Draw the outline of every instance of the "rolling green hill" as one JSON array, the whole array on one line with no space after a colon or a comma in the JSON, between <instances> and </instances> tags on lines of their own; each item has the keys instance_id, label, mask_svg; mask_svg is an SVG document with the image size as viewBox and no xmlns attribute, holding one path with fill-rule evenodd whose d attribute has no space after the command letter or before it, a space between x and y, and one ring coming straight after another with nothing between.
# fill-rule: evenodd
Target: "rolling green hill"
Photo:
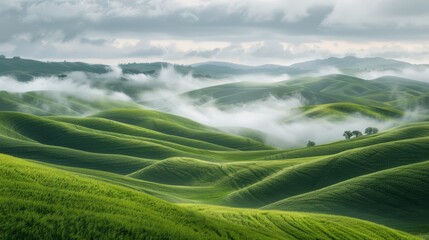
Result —
<instances>
[{"instance_id":1,"label":"rolling green hill","mask_svg":"<svg viewBox=\"0 0 429 240\"><path fill-rule=\"evenodd\" d=\"M19 84L46 76L53 81L68 81L100 91L105 97L88 96L83 92L74 95L59 91L0 92L0 239L410 239L429 238L429 84L398 77L385 77L369 80L340 74L315 77L301 77L330 67L351 74L383 70L396 71L403 68L422 69L426 66L379 58L361 58L347 57L323 59L286 66L270 65L250 66L218 62L210 62L191 65L176 65L165 63L136 63L119 65L123 74L104 65L62 62L45 62L16 58L0 58L0 77L4 84L17 80ZM375 134L304 148L277 149L262 142L269 135L262 130L233 126L217 129L186 118L159 111L146 109L141 104L167 111L175 106L175 97L139 102L146 92L158 89L157 77L167 65L180 74L189 74L214 83L217 78L246 75L261 76L293 76L291 80L276 82L237 82L193 90L178 97L190 98L197 107L216 106L221 111L233 110L238 106L246 106L274 99L280 100L299 99L303 104L278 120L279 124L298 123L302 120L340 122L351 116L396 126ZM109 95L116 93L134 101L119 101ZM170 107L158 103L173 101ZM147 76L132 76L143 73Z\"/></svg>"},{"instance_id":2,"label":"rolling green hill","mask_svg":"<svg viewBox=\"0 0 429 240\"><path fill-rule=\"evenodd\" d=\"M90 96L83 96L79 97L63 93L45 91L18 93L13 93L1 91L0 94L0 111L13 111L22 112L44 116L51 115L56 115L79 116L86 115L104 110L115 108L121 108L136 109L141 108L141 105L135 103L110 99L108 97L104 98L93 98Z\"/></svg>"},{"instance_id":3,"label":"rolling green hill","mask_svg":"<svg viewBox=\"0 0 429 240\"><path fill-rule=\"evenodd\" d=\"M148 194L174 203L212 204L209 206L191 206L192 212L197 209L212 217L224 211L229 212L222 215L234 219L247 229L255 224L254 220L238 221L245 214L251 219L259 219L269 213L217 208L212 205L232 206L236 207L281 209L343 215L360 218L423 236L429 234L426 229L429 223L422 215L417 215L416 210L426 214L429 207L421 202L429 197L421 193L429 188L429 183L424 180L425 172L416 173L416 189L409 185L397 186L407 193L394 198L388 184L378 186L379 179L399 179L406 176L396 169L408 168L424 168L429 147L429 122L410 123L373 135L308 148L284 150L272 148L254 140L228 134L184 118L151 110L118 109L101 112L88 117L45 117L13 112L0 112L0 152L17 157L28 159L99 181L100 180ZM362 193L363 199L355 202L346 200L339 200L342 205L338 207L327 197L336 196L341 199L343 192L355 185L359 188L361 180L367 187L378 188L377 192ZM311 200L314 206L320 197L322 205L324 201L332 203L324 208L301 207ZM270 216L261 220L271 226L282 214L269 212ZM379 205L365 205L363 200L372 195ZM397 214L387 216L379 213L377 209L389 209ZM303 215L296 215L292 219L299 219ZM386 201L376 199L387 197ZM363 214L357 214L362 207ZM411 219L407 223L403 219ZM351 211L341 211L347 208Z\"/></svg>"},{"instance_id":4,"label":"rolling green hill","mask_svg":"<svg viewBox=\"0 0 429 240\"><path fill-rule=\"evenodd\" d=\"M367 116L379 119L394 118L401 117L405 109L421 108L422 109L429 109L428 100L429 84L412 80L394 77L384 77L369 81L345 75L330 75L321 77L301 78L272 83L255 83L245 82L225 84L192 91L185 94L189 98L198 100L200 104L211 102L216 104L220 107L225 108L231 106L249 103L266 99L272 97L279 99L297 98L302 99L305 105L302 109L306 115L314 117L334 116L338 115L343 116L352 113L358 113Z\"/></svg>"},{"instance_id":5,"label":"rolling green hill","mask_svg":"<svg viewBox=\"0 0 429 240\"><path fill-rule=\"evenodd\" d=\"M189 157L199 157L206 159L217 160L208 150L226 150L233 151L267 149L273 149L251 139L229 135L218 130L184 119L155 111L143 110L120 110L105 112L98 114L113 117L120 113L129 113L128 120L134 119L138 122L147 120L148 125L144 128L100 118L47 118L12 112L1 112L0 117L1 133L4 138L12 138L2 144L15 145L15 149L5 148L8 153L16 152L20 157L30 157L32 153L18 148L18 146L31 146L30 149L38 149L43 150L44 154L50 154L52 148L66 148L92 154L118 154L122 156L149 159L161 159L178 156ZM166 126L167 130L174 126L178 127L177 135L164 133L162 129L154 127L153 123L157 124L158 119L162 119L158 126ZM183 124L187 123L188 127L172 122L175 118L182 119ZM89 123L86 127L84 123Z\"/></svg>"},{"instance_id":6,"label":"rolling green hill","mask_svg":"<svg viewBox=\"0 0 429 240\"><path fill-rule=\"evenodd\" d=\"M345 103L335 103L305 106L299 109L303 111L303 115L308 117L315 118L333 118L333 120L338 120L345 119L350 116L356 114L362 115L371 118L381 120L385 120L393 118L398 118L403 116L403 112L399 110L393 108L381 107L368 106L351 103Z\"/></svg>"},{"instance_id":7,"label":"rolling green hill","mask_svg":"<svg viewBox=\"0 0 429 240\"><path fill-rule=\"evenodd\" d=\"M429 137L415 138L408 140L389 142L346 151L326 157L323 157L318 160L289 167L275 173L258 182L231 194L229 198L230 203L235 205L238 204L242 206L248 204L252 207L260 207L282 199L323 188L342 181L371 173L398 166L405 165L427 160L427 152L422 149L429 149Z\"/></svg>"},{"instance_id":8,"label":"rolling green hill","mask_svg":"<svg viewBox=\"0 0 429 240\"><path fill-rule=\"evenodd\" d=\"M94 115L96 117L108 119L136 126L155 130L166 134L179 136L180 137L190 138L207 142L236 149L245 150L265 150L272 149L271 147L263 146L261 143L248 138L240 137L228 135L216 129L205 126L191 120L169 114L154 111L134 110L110 110L112 111L107 111Z\"/></svg>"},{"instance_id":9,"label":"rolling green hill","mask_svg":"<svg viewBox=\"0 0 429 240\"><path fill-rule=\"evenodd\" d=\"M429 161L423 161L423 162L411 164L377 172L348 180L316 191L291 197L266 206L263 208L282 209L295 211L316 212L352 216L390 225L400 229L407 229L408 231L421 232L425 234L429 234L429 225L427 216L429 215L429 194L427 190L429 183L429 179L427 176L429 169Z\"/></svg>"},{"instance_id":10,"label":"rolling green hill","mask_svg":"<svg viewBox=\"0 0 429 240\"><path fill-rule=\"evenodd\" d=\"M330 239L334 236L344 239L417 239L411 235L368 222L349 218L321 215L278 212L230 209L218 209L211 207L188 206L184 207L176 206L137 191L90 179L5 155L0 155L0 178L1 184L0 210L1 214L0 237L10 239L22 239L26 238L47 239L72 238L81 239L107 238L136 239L268 239L286 238L291 239Z\"/></svg>"}]
</instances>

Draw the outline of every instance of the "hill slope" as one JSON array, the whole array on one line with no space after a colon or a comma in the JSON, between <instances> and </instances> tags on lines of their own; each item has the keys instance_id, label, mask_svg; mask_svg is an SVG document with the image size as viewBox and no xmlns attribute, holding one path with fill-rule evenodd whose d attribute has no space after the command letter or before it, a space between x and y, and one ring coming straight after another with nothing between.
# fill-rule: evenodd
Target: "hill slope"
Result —
<instances>
[{"instance_id":1,"label":"hill slope","mask_svg":"<svg viewBox=\"0 0 429 240\"><path fill-rule=\"evenodd\" d=\"M113 108L121 108L138 109L142 107L141 105L132 102L120 101L106 97L107 98L93 98L90 96L83 96L79 97L63 93L44 91L39 91L37 92L14 93L8 92L0 92L0 111L13 111L22 112L44 116L49 115L56 115L79 116L86 115Z\"/></svg>"},{"instance_id":2,"label":"hill slope","mask_svg":"<svg viewBox=\"0 0 429 240\"><path fill-rule=\"evenodd\" d=\"M292 196L314 191L345 180L354 178L363 175L398 166L405 165L427 160L427 152L423 149L429 149L429 137L406 140L379 144L347 151L326 157L323 157L318 160L292 166L284 169L273 174L254 184L240 190L229 195L228 199L230 204L234 204L247 205L253 207L259 207Z\"/></svg>"},{"instance_id":3,"label":"hill slope","mask_svg":"<svg viewBox=\"0 0 429 240\"><path fill-rule=\"evenodd\" d=\"M426 98L428 97L429 87L427 83L394 77L385 77L369 81L354 77L343 75L327 75L329 76L300 78L280 82L270 83L255 83L245 82L225 84L191 91L184 95L190 98L198 100L201 103L212 102L221 107L225 107L249 103L273 97L279 99L298 98L303 99L306 105L333 104L356 104L353 106L377 107L381 109L374 109L373 113L381 114L384 118L399 117L402 109L419 107L427 109L428 107ZM337 107L336 110L344 114L348 113L346 109L342 109ZM365 115L366 111L355 107L354 109Z\"/></svg>"},{"instance_id":4,"label":"hill slope","mask_svg":"<svg viewBox=\"0 0 429 240\"><path fill-rule=\"evenodd\" d=\"M263 208L328 213L342 215L353 216L388 225L414 232L422 232L429 235L429 224L427 216L429 215L429 192L427 191L429 184L429 179L426 174L429 170L429 161L422 162L394 168L355 178L313 192L291 197L269 205Z\"/></svg>"},{"instance_id":5,"label":"hill slope","mask_svg":"<svg viewBox=\"0 0 429 240\"><path fill-rule=\"evenodd\" d=\"M381 174L400 167L412 166L427 161L429 122L414 123L401 126L373 135L308 148L287 150L273 149L256 141L223 133L217 130L180 117L149 110L110 110L87 118L64 117L44 117L12 112L0 112L0 152L22 158L26 158L88 177L144 192L172 202L207 204L242 207L256 207L273 206L283 208L282 202L326 190L326 195L336 192L336 186L340 186L358 181L374 174ZM399 208L398 214L389 218L371 213L378 208L387 209L393 205L388 201L396 199L387 191L382 190L377 198L387 197L387 201L379 201L382 206L368 206L367 215L356 215L352 205L344 214L373 221L418 234L428 234L424 228L429 223L423 217L404 225L401 219L408 214ZM401 199L409 206L427 197L419 192L429 190L429 183L420 180L417 190L406 185L408 199ZM417 203L413 211L427 212L429 206ZM232 219L246 217L232 209L230 215ZM269 224L279 217L269 216L265 221ZM393 178L402 172L393 172L388 178ZM252 221L243 220L244 225L253 225ZM249 212L249 219L260 217ZM416 175L416 179L427 176L424 171L420 176ZM214 212L225 211L215 207ZM378 186L382 189L387 184ZM374 186L381 182L376 180Z\"/></svg>"},{"instance_id":6,"label":"hill slope","mask_svg":"<svg viewBox=\"0 0 429 240\"><path fill-rule=\"evenodd\" d=\"M378 225L354 219L319 215L260 211L238 212L234 210L216 210L217 215L196 209L178 207L140 192L89 179L4 155L0 155L0 179L2 183L0 200L1 238L32 238L55 239L67 237L78 238L167 239L240 239L246 238L259 239L277 239L286 237L290 239L330 239L334 236L339 236L343 239L415 239L410 235ZM263 226L251 219L266 219ZM232 221L227 215L236 216Z\"/></svg>"}]
</instances>

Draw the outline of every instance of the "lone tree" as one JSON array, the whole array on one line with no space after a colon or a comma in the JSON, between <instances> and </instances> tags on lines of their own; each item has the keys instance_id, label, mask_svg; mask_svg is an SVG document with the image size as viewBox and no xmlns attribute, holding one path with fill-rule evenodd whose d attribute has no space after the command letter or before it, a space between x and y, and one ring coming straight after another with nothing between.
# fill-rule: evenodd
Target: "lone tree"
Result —
<instances>
[{"instance_id":1,"label":"lone tree","mask_svg":"<svg viewBox=\"0 0 429 240\"><path fill-rule=\"evenodd\" d=\"M344 132L343 135L345 138L346 139L350 139L353 135L351 131L348 130Z\"/></svg>"},{"instance_id":2,"label":"lone tree","mask_svg":"<svg viewBox=\"0 0 429 240\"><path fill-rule=\"evenodd\" d=\"M355 138L359 137L363 135L360 131L356 130L354 130L353 132L352 130L352 135L356 137Z\"/></svg>"},{"instance_id":3,"label":"lone tree","mask_svg":"<svg viewBox=\"0 0 429 240\"><path fill-rule=\"evenodd\" d=\"M311 147L316 145L316 143L310 140L309 140L307 144L307 147Z\"/></svg>"},{"instance_id":4,"label":"lone tree","mask_svg":"<svg viewBox=\"0 0 429 240\"><path fill-rule=\"evenodd\" d=\"M366 135L370 135L378 133L379 130L377 128L373 127L369 127L365 129L365 133Z\"/></svg>"}]
</instances>

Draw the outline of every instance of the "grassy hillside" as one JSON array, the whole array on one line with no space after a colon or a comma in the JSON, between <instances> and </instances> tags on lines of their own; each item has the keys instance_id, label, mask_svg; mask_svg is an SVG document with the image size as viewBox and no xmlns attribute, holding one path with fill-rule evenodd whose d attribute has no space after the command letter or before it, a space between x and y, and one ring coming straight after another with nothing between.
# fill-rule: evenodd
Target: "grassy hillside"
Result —
<instances>
[{"instance_id":1,"label":"grassy hillside","mask_svg":"<svg viewBox=\"0 0 429 240\"><path fill-rule=\"evenodd\" d=\"M266 149L273 149L259 142L246 138L230 135L217 130L185 119L154 111L142 110L133 111L129 110L107 111L99 114L108 117L122 116L124 121L142 125L138 126L128 124L102 118L73 118L57 117L45 118L26 114L10 112L1 112L0 117L0 127L3 137L12 139L3 143L13 142L14 148L4 148L9 153L16 152L19 156L26 157L37 154L34 149L38 149L46 154L54 147L61 147L93 154L118 154L124 156L154 159L161 159L178 156L189 157L200 157L214 160L218 158L208 150L219 151L232 151ZM32 146L32 152L17 150L19 146ZM173 129L177 126L177 131Z\"/></svg>"},{"instance_id":2,"label":"grassy hillside","mask_svg":"<svg viewBox=\"0 0 429 240\"><path fill-rule=\"evenodd\" d=\"M220 164L207 162L196 159L186 158L169 158L151 165L129 175L131 177L144 180L174 185L209 185L223 177L225 177L234 172L234 168Z\"/></svg>"},{"instance_id":3,"label":"grassy hillside","mask_svg":"<svg viewBox=\"0 0 429 240\"><path fill-rule=\"evenodd\" d=\"M79 239L107 238L136 239L271 239L285 238L292 239L330 239L334 238L349 239L415 239L413 236L375 224L355 219L321 215L261 211L205 208L176 206L137 191L85 178L69 173L0 154L0 176L2 197L0 198L1 226L0 237L11 239L37 238L48 239L68 238Z\"/></svg>"},{"instance_id":4,"label":"grassy hillside","mask_svg":"<svg viewBox=\"0 0 429 240\"><path fill-rule=\"evenodd\" d=\"M130 135L130 136L141 137L152 139L156 139L168 142L175 143L183 145L201 149L214 150L233 150L233 148L225 147L195 139L172 135L167 134L160 132L155 129L145 128L123 123L107 119L95 117L78 118L74 117L51 117L49 118L58 121L72 124L82 126L88 128L112 133Z\"/></svg>"},{"instance_id":5,"label":"grassy hillside","mask_svg":"<svg viewBox=\"0 0 429 240\"><path fill-rule=\"evenodd\" d=\"M320 156L329 155L342 152L347 150L360 148L363 147L378 144L416 138L425 137L429 135L429 126L428 122L418 122L398 126L381 133L373 135L359 137L348 140L343 140L310 148L293 149L284 151L280 153L265 157L265 159L285 159L301 157Z\"/></svg>"},{"instance_id":6,"label":"grassy hillside","mask_svg":"<svg viewBox=\"0 0 429 240\"><path fill-rule=\"evenodd\" d=\"M402 117L404 109L411 109L416 108L425 109L429 109L428 100L429 84L412 80L393 77L385 77L369 81L345 75L330 75L321 77L311 77L294 79L281 82L269 83L252 83L244 82L219 85L202 89L195 90L184 94L193 99L198 99L201 104L210 101L221 107L225 107L253 102L273 97L280 99L296 98L303 99L305 105L302 109L306 115L314 117L321 117L335 115L343 116L352 113L358 113L363 115L380 119L384 119Z\"/></svg>"},{"instance_id":7,"label":"grassy hillside","mask_svg":"<svg viewBox=\"0 0 429 240\"><path fill-rule=\"evenodd\" d=\"M90 96L84 96L78 97L62 93L45 91L18 93L13 93L0 91L0 111L13 111L22 112L39 115L56 115L79 116L86 115L113 108L124 108L137 109L143 107L140 105L135 103L115 100L107 98L93 98Z\"/></svg>"},{"instance_id":8,"label":"grassy hillside","mask_svg":"<svg viewBox=\"0 0 429 240\"><path fill-rule=\"evenodd\" d=\"M363 225L362 222L357 222L347 221L354 219L348 218L344 218L339 220L337 216L320 215L316 214L300 213L296 212L292 213L281 211L272 211L270 212L257 210L224 208L201 206L193 206L191 205L187 208L195 209L208 215L244 226L255 227L267 233L275 233L279 239L323 239L327 237L330 239L377 239L381 237L385 239L395 238L397 237L383 232L385 231L380 231L375 234L368 232L367 225ZM346 220L348 225L343 225ZM309 231L302 231L303 228Z\"/></svg>"},{"instance_id":9,"label":"grassy hillside","mask_svg":"<svg viewBox=\"0 0 429 240\"><path fill-rule=\"evenodd\" d=\"M338 190L336 186L347 186L376 174L389 173L389 178L394 179L403 173L392 171L402 167L415 166L428 160L426 151L429 147L429 122L407 124L373 135L308 148L284 150L271 148L251 139L230 135L181 117L150 110L110 110L87 117L45 117L13 112L0 112L0 153L28 159L99 181L106 182L149 194L171 202L218 205L253 208L264 207L344 215L365 219L417 234L428 234L425 228L429 223L424 217L419 217L415 212L427 213L429 206L418 203L428 198L420 192L429 189L429 182L417 180L418 190L404 184L408 197L397 198L382 188L390 185L380 185L379 199L389 198L385 201L378 201L380 205L367 205L360 216L352 205L349 211L335 212L336 207L315 209L301 207L296 200L296 208L292 209L289 204L282 204L306 196L323 197L315 193L322 192L329 196ZM205 217L213 217L218 212L228 211L227 215L236 220L234 228L247 227L257 224L247 219L258 219L269 224L278 224L275 219L286 217L279 213L237 210L198 206ZM397 215L387 216L377 214L378 209L396 209ZM400 206L415 205L412 211L407 212ZM347 198L344 209L353 203ZM397 201L399 208L394 208L391 201ZM425 172L421 173L416 179L426 177ZM407 224L402 220L404 216L410 220ZM374 188L381 181L374 180ZM287 229L290 225L282 225L281 229ZM298 214L293 219L300 219L302 215ZM279 233L282 239L286 233ZM308 230L298 230L304 234ZM312 228L313 233L320 231ZM318 224L311 222L312 227ZM368 193L363 193L364 199Z\"/></svg>"},{"instance_id":10,"label":"grassy hillside","mask_svg":"<svg viewBox=\"0 0 429 240\"><path fill-rule=\"evenodd\" d=\"M188 119L165 113L147 110L113 110L109 111L104 111L93 116L95 117L109 119L119 122L155 130L156 131L171 135L199 140L222 146L227 146L231 148L243 150L267 150L273 148L265 146L258 142L249 138L239 137L226 134L216 129L208 127Z\"/></svg>"},{"instance_id":11,"label":"grassy hillside","mask_svg":"<svg viewBox=\"0 0 429 240\"><path fill-rule=\"evenodd\" d=\"M429 84L396 77L383 77L370 81L346 75L329 75L318 77L302 77L280 82L238 82L199 89L183 94L199 104L213 103L223 110L267 99L300 99L304 104L292 115L278 121L284 124L310 118L323 118L328 121L345 121L350 115L397 123L396 127L371 135L304 148L278 149L264 144L265 132L233 125L228 130L244 136L230 134L185 118L153 110L144 109L138 104L88 96L76 96L55 92L0 93L0 239L413 239L429 237L429 121ZM38 77L49 76L76 71L84 71L73 80L66 77L52 77L53 81L62 79L84 83L105 93L122 93L137 101L144 92L158 87L140 82L126 74L146 74L155 79L166 63L128 64L120 66L125 74L106 77L107 66L78 63L48 63L16 58L0 60L0 77L11 76L22 82ZM330 66L352 73L417 66L379 58L363 59L348 57L343 59L332 58L307 62L288 67L272 65L250 66L213 62L184 66L174 64L175 71L214 80L219 77L259 73L299 75ZM158 107L157 102L144 102Z\"/></svg>"},{"instance_id":12,"label":"grassy hillside","mask_svg":"<svg viewBox=\"0 0 429 240\"><path fill-rule=\"evenodd\" d=\"M337 214L357 217L393 226L413 232L417 232L429 234L429 224L427 216L429 215L429 192L427 191L429 184L429 179L427 175L429 168L429 161L422 161L424 162L397 167L355 178L312 192L285 199L269 205L263 208L293 210Z\"/></svg>"},{"instance_id":13,"label":"grassy hillside","mask_svg":"<svg viewBox=\"0 0 429 240\"><path fill-rule=\"evenodd\" d=\"M258 182L229 195L228 199L230 204L247 205L253 207L259 207L292 196L317 190L336 183L363 175L398 166L405 165L427 160L427 152L423 149L429 149L429 137L385 143L351 150L326 157L322 157L318 160L289 167L275 173Z\"/></svg>"},{"instance_id":14,"label":"grassy hillside","mask_svg":"<svg viewBox=\"0 0 429 240\"><path fill-rule=\"evenodd\" d=\"M329 104L311 105L300 108L303 112L303 116L314 118L330 118L334 120L341 120L346 118L352 115L360 115L371 118L381 120L387 120L393 118L398 118L403 116L403 112L399 110L392 108L382 107L366 106L358 104L350 103L331 103Z\"/></svg>"}]
</instances>

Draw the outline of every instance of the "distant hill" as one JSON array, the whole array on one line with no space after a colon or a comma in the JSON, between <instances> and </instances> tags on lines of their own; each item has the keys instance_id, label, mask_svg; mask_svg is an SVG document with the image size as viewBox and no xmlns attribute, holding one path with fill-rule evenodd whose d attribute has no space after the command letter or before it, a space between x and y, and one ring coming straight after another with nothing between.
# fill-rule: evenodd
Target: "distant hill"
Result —
<instances>
[{"instance_id":1,"label":"distant hill","mask_svg":"<svg viewBox=\"0 0 429 240\"><path fill-rule=\"evenodd\" d=\"M325 69L335 68L345 74L353 74L361 72L376 71L392 71L401 70L401 69L418 67L420 65L416 65L401 61L394 60L377 57L371 58L359 58L351 56L349 56L342 58L337 58L333 57L325 59L321 59L303 62L290 65L291 68L297 69L308 72L314 72L321 71Z\"/></svg>"},{"instance_id":2,"label":"distant hill","mask_svg":"<svg viewBox=\"0 0 429 240\"><path fill-rule=\"evenodd\" d=\"M197 77L216 78L228 77L238 75L261 74L274 75L303 73L303 71L285 66L274 65L249 66L223 62L207 62L188 65L181 65L162 62L157 62L155 63L137 63L121 64L120 66L124 73L136 74L141 73L150 74L154 74L158 72L163 68L172 67L177 71L183 74L192 74Z\"/></svg>"},{"instance_id":3,"label":"distant hill","mask_svg":"<svg viewBox=\"0 0 429 240\"><path fill-rule=\"evenodd\" d=\"M321 72L334 70L345 74L352 75L374 71L399 71L403 69L413 69L418 70L429 69L429 65L418 65L396 60L381 58L360 58L350 56L342 58L330 58L307 61L286 66L271 64L256 66L245 65L225 62L211 61L188 65L176 64L165 62L139 63L134 63L120 64L119 66L125 74L156 74L163 68L170 66L182 74L192 74L197 77L218 78L240 75L260 74L269 75L280 75L285 74L293 76L299 76L307 74L316 74ZM16 58L0 58L0 75L9 75L13 76L19 80L29 80L36 76L56 75L75 71L79 71L93 73L105 73L109 71L109 66L100 64L90 64L79 62L44 62L35 60Z\"/></svg>"},{"instance_id":4,"label":"distant hill","mask_svg":"<svg viewBox=\"0 0 429 240\"><path fill-rule=\"evenodd\" d=\"M251 69L253 68L253 66L238 64L231 63L227 62L215 61L208 61L206 62L198 63L190 65L192 67L211 66L225 67L234 69L238 69L242 70Z\"/></svg>"},{"instance_id":5,"label":"distant hill","mask_svg":"<svg viewBox=\"0 0 429 240\"><path fill-rule=\"evenodd\" d=\"M298 78L280 82L266 83L243 82L226 84L195 90L184 94L202 104L210 101L220 106L231 106L239 104L243 104L265 99L271 96L280 99L286 99L295 97L299 97L305 100L306 105L312 105L336 103L353 103L370 107L375 107L399 109L414 108L416 107L429 108L429 84L427 83L396 77L383 77L370 81L354 77L343 75L326 75L328 76L316 77ZM337 108L335 110L347 112L347 108Z\"/></svg>"},{"instance_id":6,"label":"distant hill","mask_svg":"<svg viewBox=\"0 0 429 240\"><path fill-rule=\"evenodd\" d=\"M429 65L422 65L412 64L405 62L377 57L371 58L359 58L351 56L342 58L337 58L333 57L324 59L320 59L296 63L289 66L285 66L272 64L267 64L258 66L254 66L231 63L226 62L212 61L197 63L190 65L174 65L176 70L183 73L192 73L198 76L215 77L224 77L233 75L256 74L262 74L275 75L286 74L295 76L336 70L340 73L348 74L352 75L361 73L365 73L373 71L399 71L403 69L414 69L416 70L429 69ZM125 64L121 65L122 69L127 72L138 72L153 73L168 65L173 65L168 63L135 63L131 64Z\"/></svg>"},{"instance_id":7,"label":"distant hill","mask_svg":"<svg viewBox=\"0 0 429 240\"><path fill-rule=\"evenodd\" d=\"M109 67L107 65L95 64L89 64L81 62L44 62L35 60L25 59L14 57L16 58L0 58L0 76L5 75L13 76L19 80L31 80L33 77L51 75L57 75L69 72L80 71L84 72L97 73L105 73L109 71Z\"/></svg>"}]
</instances>

